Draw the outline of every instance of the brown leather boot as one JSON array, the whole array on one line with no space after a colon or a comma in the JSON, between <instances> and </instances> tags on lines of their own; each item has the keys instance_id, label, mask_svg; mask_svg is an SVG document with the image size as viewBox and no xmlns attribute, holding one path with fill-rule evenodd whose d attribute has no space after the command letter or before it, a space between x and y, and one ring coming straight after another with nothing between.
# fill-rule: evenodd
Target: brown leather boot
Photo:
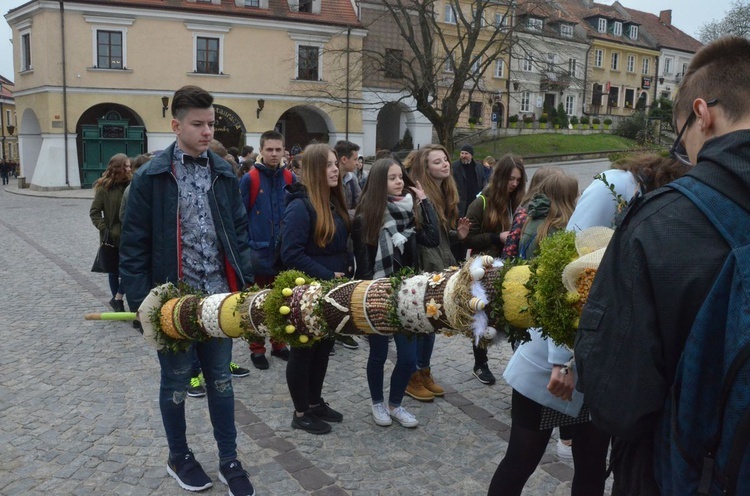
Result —
<instances>
[{"instance_id":1,"label":"brown leather boot","mask_svg":"<svg viewBox=\"0 0 750 496\"><path fill-rule=\"evenodd\" d=\"M425 402L433 401L434 395L431 391L424 386L422 379L421 371L418 370L412 375L405 391L406 394L417 400Z\"/></svg>"},{"instance_id":2,"label":"brown leather boot","mask_svg":"<svg viewBox=\"0 0 750 496\"><path fill-rule=\"evenodd\" d=\"M419 370L418 373L421 373L422 379L422 383L426 389L428 389L433 395L437 397L442 397L446 391L440 385L436 384L432 377L430 368Z\"/></svg>"}]
</instances>

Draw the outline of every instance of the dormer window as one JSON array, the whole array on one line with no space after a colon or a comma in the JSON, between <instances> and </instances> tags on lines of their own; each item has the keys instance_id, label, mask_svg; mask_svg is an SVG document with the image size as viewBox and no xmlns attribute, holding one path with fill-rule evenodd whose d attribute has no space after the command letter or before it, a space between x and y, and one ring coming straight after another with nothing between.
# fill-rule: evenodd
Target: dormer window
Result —
<instances>
[{"instance_id":1,"label":"dormer window","mask_svg":"<svg viewBox=\"0 0 750 496\"><path fill-rule=\"evenodd\" d=\"M606 33L607 31L607 19L601 18L598 21L598 32L601 33Z\"/></svg>"},{"instance_id":2,"label":"dormer window","mask_svg":"<svg viewBox=\"0 0 750 496\"><path fill-rule=\"evenodd\" d=\"M568 38L572 38L574 33L574 30L573 25L567 24L561 24L560 27L560 35L563 37Z\"/></svg>"},{"instance_id":3,"label":"dormer window","mask_svg":"<svg viewBox=\"0 0 750 496\"><path fill-rule=\"evenodd\" d=\"M632 25L634 26L630 26L630 28L629 37L634 40L638 39L638 26Z\"/></svg>"},{"instance_id":4,"label":"dormer window","mask_svg":"<svg viewBox=\"0 0 750 496\"><path fill-rule=\"evenodd\" d=\"M621 36L622 34L622 26L623 28L622 22L616 21L614 23L614 27L613 32L615 36Z\"/></svg>"},{"instance_id":5,"label":"dormer window","mask_svg":"<svg viewBox=\"0 0 750 496\"><path fill-rule=\"evenodd\" d=\"M303 12L312 13L313 1L311 0L300 0L299 3L299 12Z\"/></svg>"},{"instance_id":6,"label":"dormer window","mask_svg":"<svg viewBox=\"0 0 750 496\"><path fill-rule=\"evenodd\" d=\"M527 28L532 31L542 32L543 28L543 20L539 18L529 17L527 21Z\"/></svg>"}]
</instances>

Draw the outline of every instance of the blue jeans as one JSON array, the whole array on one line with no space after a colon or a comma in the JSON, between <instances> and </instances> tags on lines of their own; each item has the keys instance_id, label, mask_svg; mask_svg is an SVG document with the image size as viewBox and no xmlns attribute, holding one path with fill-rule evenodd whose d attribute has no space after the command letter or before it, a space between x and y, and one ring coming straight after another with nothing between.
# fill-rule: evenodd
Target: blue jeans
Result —
<instances>
[{"instance_id":1,"label":"blue jeans","mask_svg":"<svg viewBox=\"0 0 750 496\"><path fill-rule=\"evenodd\" d=\"M115 272L108 273L108 277L110 289L113 299L117 293L123 294L122 290L119 272L119 270Z\"/></svg>"},{"instance_id":2,"label":"blue jeans","mask_svg":"<svg viewBox=\"0 0 750 496\"><path fill-rule=\"evenodd\" d=\"M417 339L412 336L408 337L395 333L394 338L397 350L397 361L391 376L389 398L389 404L394 407L401 406L405 390L412 375L416 369ZM373 404L383 402L384 365L388 354L388 337L374 334L369 336L369 344L370 350L367 365L367 379Z\"/></svg>"},{"instance_id":3,"label":"blue jeans","mask_svg":"<svg viewBox=\"0 0 750 496\"><path fill-rule=\"evenodd\" d=\"M206 384L209 412L221 464L237 458L236 445L236 430L234 416L234 397L229 366L232 354L232 340L228 338L212 338L205 342L196 342L185 352L175 353L165 350L158 352L161 369L161 379L159 403L171 457L177 457L186 454L189 450L186 438L185 403L186 391L192 375L194 358L197 353Z\"/></svg>"},{"instance_id":4,"label":"blue jeans","mask_svg":"<svg viewBox=\"0 0 750 496\"><path fill-rule=\"evenodd\" d=\"M417 338L417 369L420 370L425 369L430 367L430 361L433 351L435 340L435 333L431 333L429 334L419 334Z\"/></svg>"}]
</instances>

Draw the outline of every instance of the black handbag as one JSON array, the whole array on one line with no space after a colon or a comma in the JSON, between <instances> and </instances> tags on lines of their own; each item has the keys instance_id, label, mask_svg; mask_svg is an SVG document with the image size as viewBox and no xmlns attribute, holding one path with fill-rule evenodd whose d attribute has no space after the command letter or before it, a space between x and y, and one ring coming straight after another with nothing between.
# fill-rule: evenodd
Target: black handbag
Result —
<instances>
[{"instance_id":1,"label":"black handbag","mask_svg":"<svg viewBox=\"0 0 750 496\"><path fill-rule=\"evenodd\" d=\"M119 248L110 242L109 235L109 230L106 229L104 239L99 248L94 262L91 271L101 273L113 273L118 271L119 259Z\"/></svg>"}]
</instances>

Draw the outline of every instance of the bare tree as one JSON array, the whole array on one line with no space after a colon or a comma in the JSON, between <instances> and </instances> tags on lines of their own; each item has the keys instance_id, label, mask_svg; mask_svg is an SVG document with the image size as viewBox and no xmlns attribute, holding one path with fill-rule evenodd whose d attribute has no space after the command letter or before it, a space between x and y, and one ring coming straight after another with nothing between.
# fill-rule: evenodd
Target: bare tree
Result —
<instances>
[{"instance_id":1,"label":"bare tree","mask_svg":"<svg viewBox=\"0 0 750 496\"><path fill-rule=\"evenodd\" d=\"M735 0L730 8L726 13L723 19L711 21L702 25L699 29L698 34L698 38L704 43L708 43L720 37L729 35L745 37L750 37L750 1Z\"/></svg>"}]
</instances>

